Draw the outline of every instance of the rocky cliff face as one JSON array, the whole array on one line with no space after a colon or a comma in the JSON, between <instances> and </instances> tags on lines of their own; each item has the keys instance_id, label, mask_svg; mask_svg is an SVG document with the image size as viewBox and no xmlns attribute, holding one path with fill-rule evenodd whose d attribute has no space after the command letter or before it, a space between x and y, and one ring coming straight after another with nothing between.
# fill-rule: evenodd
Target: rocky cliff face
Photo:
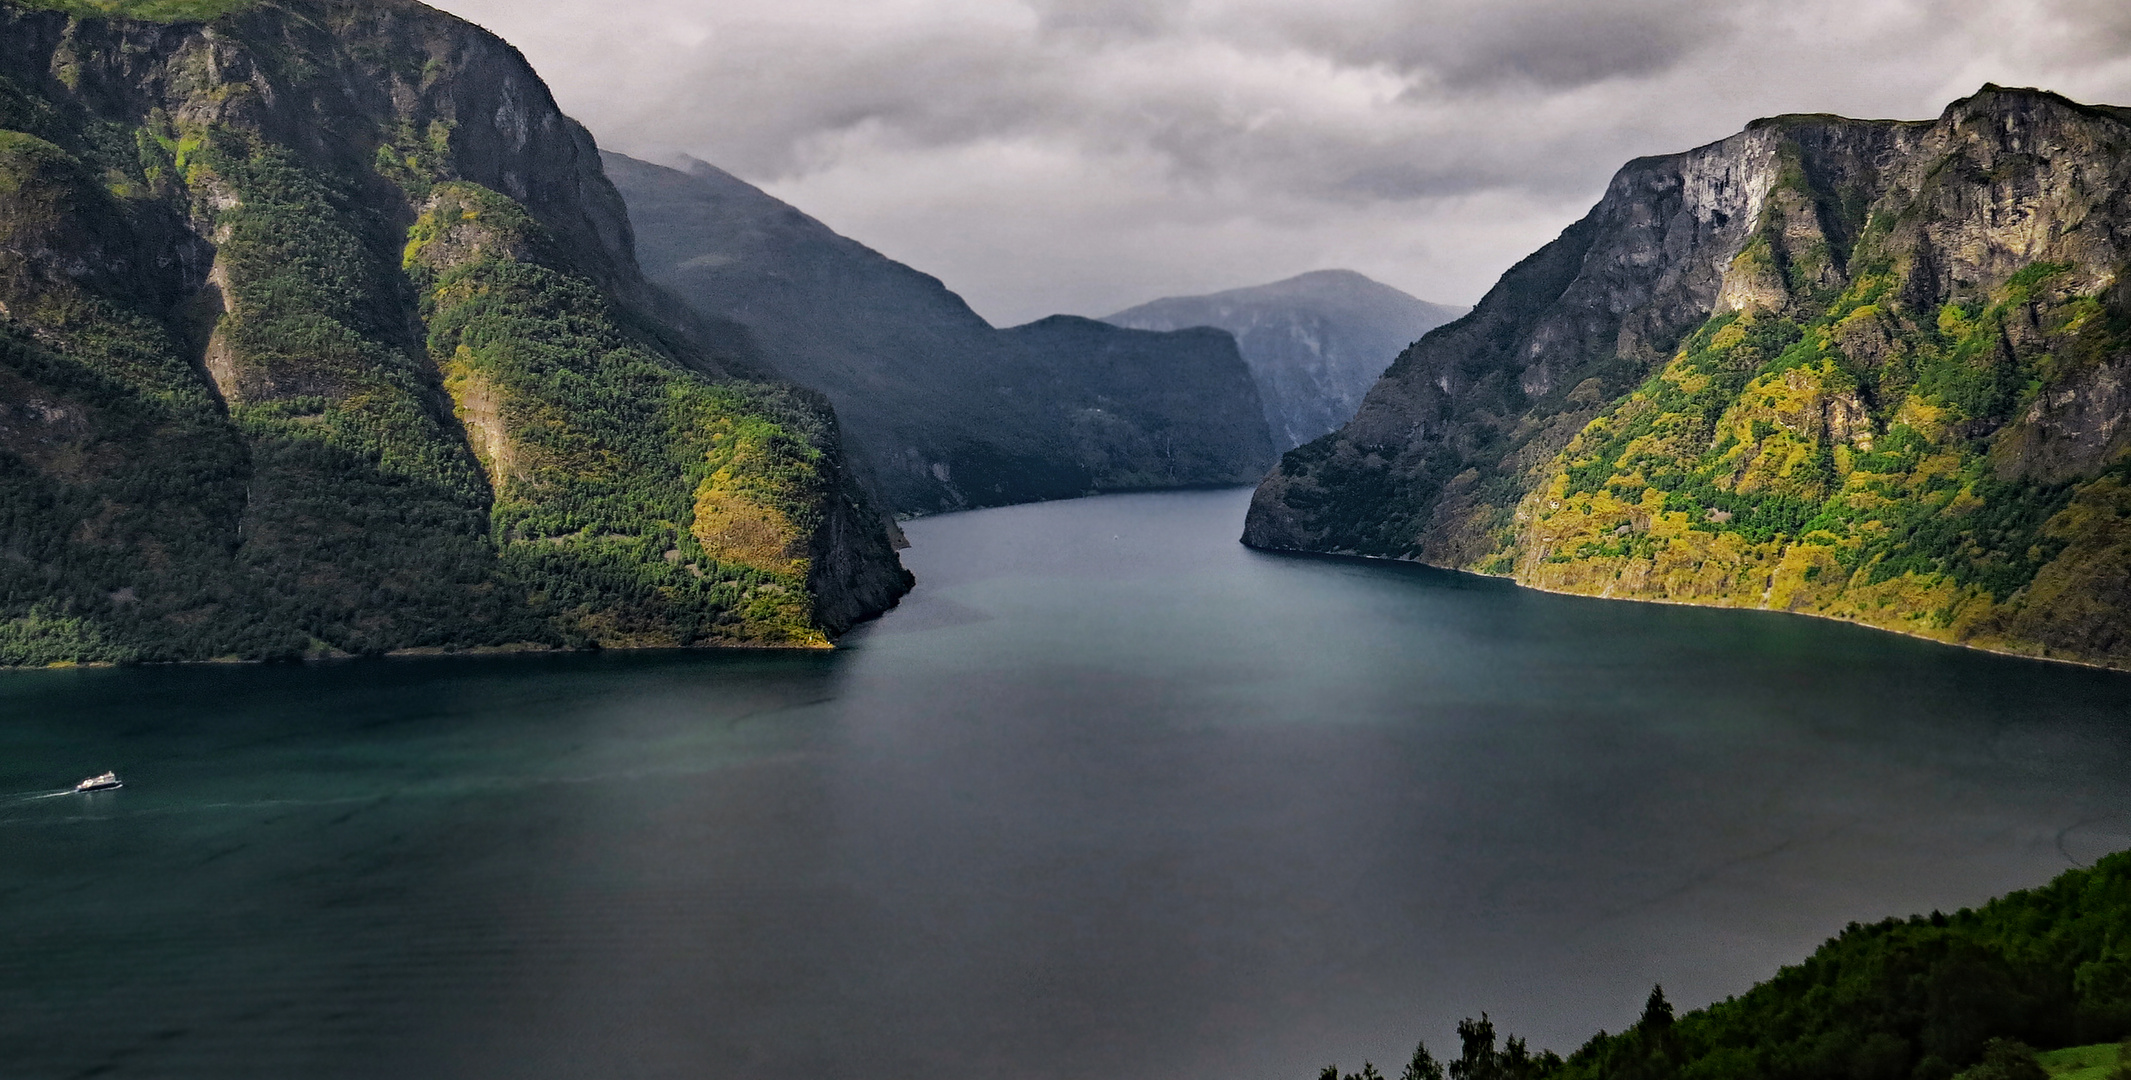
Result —
<instances>
[{"instance_id":1,"label":"rocky cliff face","mask_svg":"<svg viewBox=\"0 0 2131 1080\"><path fill-rule=\"evenodd\" d=\"M1428 331L1461 316L1467 310L1424 302L1352 271L1332 270L1307 273L1275 283L1199 296L1164 298L1108 316L1103 321L1131 328L1157 330L1217 327L1233 334L1254 378L1277 445L1284 451L1334 431L1353 417L1363 398L1395 357Z\"/></svg>"},{"instance_id":2,"label":"rocky cliff face","mask_svg":"<svg viewBox=\"0 0 2131 1080\"><path fill-rule=\"evenodd\" d=\"M1275 457L1249 371L1227 335L1141 333L1079 319L1047 320L1012 330L994 329L937 279L886 258L738 179L699 161L681 171L608 154L608 170L628 202L648 272L712 322L739 330L786 377L823 391L834 403L869 482L897 512L918 513L1076 496L1104 490L1256 482Z\"/></svg>"},{"instance_id":3,"label":"rocky cliff face","mask_svg":"<svg viewBox=\"0 0 2131 1080\"><path fill-rule=\"evenodd\" d=\"M693 319L637 269L626 214L585 131L563 116L518 53L478 28L408 0L161 0L95 5L43 0L0 8L0 663L365 653L415 648L711 644L816 645L908 587L879 518L843 471L833 419L819 398L760 381L746 356L706 349Z\"/></svg>"},{"instance_id":4,"label":"rocky cliff face","mask_svg":"<svg viewBox=\"0 0 2131 1080\"><path fill-rule=\"evenodd\" d=\"M2131 537L2123 385L2131 354L2131 247L2131 113L1991 86L1930 122L1898 123L1797 116L1758 122L1739 136L1685 154L1630 163L1590 215L1507 274L1471 315L1426 337L1396 362L1345 429L1291 453L1255 496L1245 540L1259 546L1415 558L1579 593L1809 612L1999 649L2131 666Z\"/></svg>"}]
</instances>

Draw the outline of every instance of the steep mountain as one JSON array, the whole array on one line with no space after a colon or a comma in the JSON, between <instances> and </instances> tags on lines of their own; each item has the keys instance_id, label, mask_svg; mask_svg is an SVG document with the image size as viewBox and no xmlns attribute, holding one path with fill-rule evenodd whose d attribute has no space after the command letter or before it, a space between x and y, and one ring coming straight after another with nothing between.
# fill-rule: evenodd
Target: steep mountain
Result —
<instances>
[{"instance_id":1,"label":"steep mountain","mask_svg":"<svg viewBox=\"0 0 2131 1080\"><path fill-rule=\"evenodd\" d=\"M880 517L845 474L833 416L819 397L755 376L748 360L699 346L695 318L648 283L634 261L629 224L587 132L559 112L539 79L510 46L470 24L407 0L0 0L0 663L251 658L424 649L715 644L818 645L908 588Z\"/></svg>"},{"instance_id":2,"label":"steep mountain","mask_svg":"<svg viewBox=\"0 0 2131 1080\"><path fill-rule=\"evenodd\" d=\"M937 280L866 248L728 173L694 160L679 171L608 153L607 170L627 202L646 271L714 323L742 328L778 373L827 394L871 483L891 508L909 514L1075 496L1102 490L1255 482L1274 461L1274 451L1248 369L1228 335L1145 333L1079 319L1054 319L1011 330L995 329Z\"/></svg>"},{"instance_id":3,"label":"steep mountain","mask_svg":"<svg viewBox=\"0 0 2131 1080\"><path fill-rule=\"evenodd\" d=\"M2045 92L1988 87L1927 122L1889 122L1799 115L1756 122L1740 135L1682 154L1630 162L1588 216L1504 276L1472 314L1423 338L1397 360L1344 429L1289 453L1254 498L1244 539L1260 547L1406 557L1584 594L1807 612L1989 648L2131 667L2131 279L2131 110L2083 106Z\"/></svg>"},{"instance_id":4,"label":"steep mountain","mask_svg":"<svg viewBox=\"0 0 2131 1080\"><path fill-rule=\"evenodd\" d=\"M1259 391L1276 442L1283 451L1330 433L1352 418L1363 397L1394 358L1425 333L1464 314L1467 309L1431 304L1347 269L1310 272L1275 283L1203 295L1160 299L1105 317L1107 323L1145 330L1176 330L1202 326L1218 327L1234 335Z\"/></svg>"}]
</instances>

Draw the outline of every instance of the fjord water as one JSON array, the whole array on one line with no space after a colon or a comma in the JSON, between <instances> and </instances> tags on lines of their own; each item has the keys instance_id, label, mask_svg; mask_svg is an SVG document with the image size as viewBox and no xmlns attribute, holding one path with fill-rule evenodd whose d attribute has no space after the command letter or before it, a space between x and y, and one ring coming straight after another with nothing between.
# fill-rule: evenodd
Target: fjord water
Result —
<instances>
[{"instance_id":1,"label":"fjord water","mask_svg":"<svg viewBox=\"0 0 2131 1080\"><path fill-rule=\"evenodd\" d=\"M1632 1020L1653 981L1686 1006L1741 990L1853 920L1968 905L2131 844L2131 677L1974 653L1817 620L1558 597L1410 566L1262 555L1235 544L1247 491L1116 496L913 521L917 593L834 655L691 653L12 673L0 684L0 1058L7 1076L227 1077L1304 1078L1327 1060L1389 1062L1480 1010L1555 1049ZM117 793L39 797L108 767L129 781Z\"/></svg>"}]
</instances>

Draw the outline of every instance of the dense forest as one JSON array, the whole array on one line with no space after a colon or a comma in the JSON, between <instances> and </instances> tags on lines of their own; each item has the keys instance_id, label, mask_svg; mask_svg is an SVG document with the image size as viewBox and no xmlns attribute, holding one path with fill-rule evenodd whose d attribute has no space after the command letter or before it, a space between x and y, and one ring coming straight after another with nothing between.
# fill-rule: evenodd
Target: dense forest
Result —
<instances>
[{"instance_id":1,"label":"dense forest","mask_svg":"<svg viewBox=\"0 0 2131 1080\"><path fill-rule=\"evenodd\" d=\"M1736 997L1678 1016L1660 988L1652 990L1636 1023L1619 1033L1599 1033L1567 1057L1531 1050L1521 1038L1499 1039L1486 1016L1458 1025L1459 1056L1440 1062L1422 1042L1402 1076L1408 1080L1637 1080L2042 1080L2032 1051L2113 1042L2131 1036L2131 852L2062 875L2041 888L2009 894L1978 908L1850 925L1806 959ZM1321 1080L1373 1079L1377 1067L1367 1063L1358 1074L1327 1066Z\"/></svg>"}]
</instances>

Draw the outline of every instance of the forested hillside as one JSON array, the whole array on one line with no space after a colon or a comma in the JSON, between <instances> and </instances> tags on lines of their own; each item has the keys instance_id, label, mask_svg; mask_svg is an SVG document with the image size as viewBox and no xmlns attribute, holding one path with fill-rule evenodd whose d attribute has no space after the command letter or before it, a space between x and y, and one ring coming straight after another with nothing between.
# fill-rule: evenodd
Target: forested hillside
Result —
<instances>
[{"instance_id":1,"label":"forested hillside","mask_svg":"<svg viewBox=\"0 0 2131 1080\"><path fill-rule=\"evenodd\" d=\"M833 417L817 397L764 380L744 356L707 352L686 315L636 270L626 218L584 130L565 118L515 50L475 27L409 0L54 2L0 2L0 663L260 658L431 649L714 644L817 645L907 587L878 516L844 474Z\"/></svg>"},{"instance_id":2,"label":"forested hillside","mask_svg":"<svg viewBox=\"0 0 2131 1080\"><path fill-rule=\"evenodd\" d=\"M1501 1039L1486 1017L1460 1025L1458 1055L1440 1063L1423 1042L1407 1080L1441 1080L1444 1071L1461 1080L1945 1080L1975 1066L1969 1080L2021 1080L2023 1059L2040 1076L2027 1051L2114 1042L2131 1035L2131 852L2102 858L2093 868L2069 871L2041 888L2006 895L1977 909L1851 924L1807 959L1741 995L1682 1015L1655 989L1633 1025L1616 1034L1599 1033L1565 1059L1512 1038Z\"/></svg>"}]
</instances>

